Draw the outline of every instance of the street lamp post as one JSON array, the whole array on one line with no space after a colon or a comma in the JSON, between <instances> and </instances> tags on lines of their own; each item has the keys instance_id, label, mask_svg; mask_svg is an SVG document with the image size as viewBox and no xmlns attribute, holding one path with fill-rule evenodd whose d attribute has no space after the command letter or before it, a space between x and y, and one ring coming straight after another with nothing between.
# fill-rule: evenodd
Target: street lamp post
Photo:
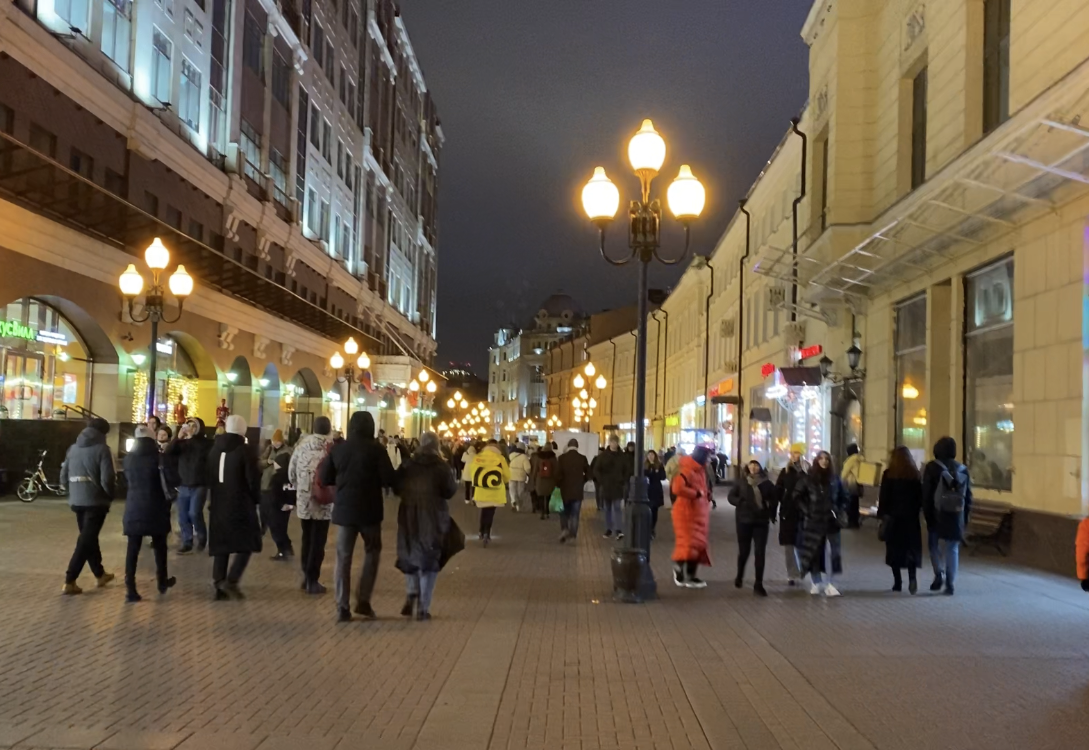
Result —
<instances>
[{"instance_id":1,"label":"street lamp post","mask_svg":"<svg viewBox=\"0 0 1089 750\"><path fill-rule=\"evenodd\" d=\"M437 386L426 369L422 369L418 375L409 383L409 390L414 394L419 394L418 404L414 411L415 432L417 437L422 434L423 430L425 411L424 407L434 396L437 390ZM430 409L426 409L429 417Z\"/></svg>"},{"instance_id":2,"label":"street lamp post","mask_svg":"<svg viewBox=\"0 0 1089 750\"><path fill-rule=\"evenodd\" d=\"M144 278L133 263L129 265L119 278L119 287L126 302L129 318L136 323L151 322L151 344L149 354L149 376L146 406L148 416L155 415L158 330L158 322L174 323L180 319L185 298L193 292L194 280L186 271L183 264L179 264L168 280L169 289L178 301L178 313L171 319L165 315L164 291L160 276L170 263L170 253L157 236L145 251L144 259L152 274L152 281L144 296L144 310L140 317L135 316L135 302L144 287Z\"/></svg>"},{"instance_id":3,"label":"street lamp post","mask_svg":"<svg viewBox=\"0 0 1089 750\"><path fill-rule=\"evenodd\" d=\"M365 352L360 354L354 363L350 361L347 362L338 350L329 360L330 365L334 373L334 380L338 383L346 383L347 389L347 409L346 420L351 418L352 390L352 384L356 376L356 367L360 375L369 368L371 363L369 357ZM349 358L354 357L359 351L359 346L352 336L343 343L343 349ZM343 375L338 374L343 368Z\"/></svg>"},{"instance_id":4,"label":"street lamp post","mask_svg":"<svg viewBox=\"0 0 1089 750\"><path fill-rule=\"evenodd\" d=\"M690 234L688 224L702 213L706 199L705 190L688 165L683 165L667 192L668 207L684 227L685 245L682 254L673 260L660 256L661 201L650 197L651 184L665 161L666 143L647 118L628 144L629 161L641 184L641 198L630 202L628 221L628 243L631 254L620 260L611 259L605 252L605 231L617 213L620 201L619 189L606 175L603 167L598 167L582 192L582 202L589 219L598 227L600 252L604 260L616 266L638 261L638 323L636 361L635 449L634 468L625 520L628 531L626 538L628 545L617 549L612 558L615 598L627 602L641 602L656 595L656 585L649 564L651 525L645 478L641 470L644 458L645 438L645 402L648 272L649 263L654 259L667 265L678 264L688 255Z\"/></svg>"}]
</instances>

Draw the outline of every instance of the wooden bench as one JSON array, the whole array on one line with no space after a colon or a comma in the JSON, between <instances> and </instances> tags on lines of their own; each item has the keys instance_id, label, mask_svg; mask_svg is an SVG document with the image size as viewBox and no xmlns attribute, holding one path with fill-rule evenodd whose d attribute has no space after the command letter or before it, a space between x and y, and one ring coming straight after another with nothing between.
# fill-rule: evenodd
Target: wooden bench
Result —
<instances>
[{"instance_id":1,"label":"wooden bench","mask_svg":"<svg viewBox=\"0 0 1089 750\"><path fill-rule=\"evenodd\" d=\"M987 500L975 499L972 504L967 526L965 530L965 541L970 553L974 554L981 545L993 546L1001 555L1006 556L1010 538L1013 510L1011 504Z\"/></svg>"}]
</instances>

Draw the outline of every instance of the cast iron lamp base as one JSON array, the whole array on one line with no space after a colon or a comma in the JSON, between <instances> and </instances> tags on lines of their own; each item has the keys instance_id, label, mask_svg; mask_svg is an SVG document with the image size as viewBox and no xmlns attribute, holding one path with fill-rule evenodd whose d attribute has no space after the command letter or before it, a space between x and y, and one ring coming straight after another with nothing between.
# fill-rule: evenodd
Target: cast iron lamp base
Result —
<instances>
[{"instance_id":1,"label":"cast iron lamp base","mask_svg":"<svg viewBox=\"0 0 1089 750\"><path fill-rule=\"evenodd\" d=\"M614 550L611 560L614 587L613 592L614 600L623 603L640 603L655 599L657 595L656 583L650 565L651 510L644 493L643 498L628 505L625 510L626 520L625 527L629 530L626 538L627 544Z\"/></svg>"}]
</instances>

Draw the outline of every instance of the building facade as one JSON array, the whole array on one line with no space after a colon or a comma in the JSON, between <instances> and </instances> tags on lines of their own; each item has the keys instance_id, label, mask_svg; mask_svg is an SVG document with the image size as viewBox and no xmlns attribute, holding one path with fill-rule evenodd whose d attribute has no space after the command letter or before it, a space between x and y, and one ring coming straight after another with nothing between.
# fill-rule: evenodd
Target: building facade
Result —
<instances>
[{"instance_id":1,"label":"building facade","mask_svg":"<svg viewBox=\"0 0 1089 750\"><path fill-rule=\"evenodd\" d=\"M444 136L400 14L392 0L135 0L22 0L0 6L0 254L8 271L0 280L3 315L3 410L8 421L59 418L70 412L98 414L123 425L144 420L147 388L155 388L158 414L171 424L188 413L213 423L221 403L246 417L252 428L308 427L316 415L328 413L339 426L346 422L348 389L334 378L327 359L351 336L370 357L373 367L351 392L351 409L370 408L392 432L414 406L405 385L434 356L438 162ZM142 319L142 297L132 317L121 306L117 278L130 262L147 272L142 251L159 236L175 263L184 264L196 283L177 323L162 325L156 343ZM148 354L154 345L159 365L155 383L149 383Z\"/></svg>"},{"instance_id":2,"label":"building facade","mask_svg":"<svg viewBox=\"0 0 1089 750\"><path fill-rule=\"evenodd\" d=\"M1089 57L1089 5L1027 0L952 0L945 2L825 0L815 3L801 33L810 49L810 96L795 125L784 125L784 138L709 257L694 261L648 330L648 443L671 446L688 425L715 433L697 438L715 440L737 460L753 456L778 469L795 441L839 455L854 441L871 460L884 461L890 448L905 444L921 462L939 436L954 436L972 473L976 496L1014 505L1014 556L1052 566L1048 543L1069 533L1069 518L1089 513L1089 415L1086 385L1085 257L1089 210ZM627 334L590 347L591 357L628 372L635 339ZM614 422L622 422L632 400L628 380L613 379Z\"/></svg>"}]
</instances>

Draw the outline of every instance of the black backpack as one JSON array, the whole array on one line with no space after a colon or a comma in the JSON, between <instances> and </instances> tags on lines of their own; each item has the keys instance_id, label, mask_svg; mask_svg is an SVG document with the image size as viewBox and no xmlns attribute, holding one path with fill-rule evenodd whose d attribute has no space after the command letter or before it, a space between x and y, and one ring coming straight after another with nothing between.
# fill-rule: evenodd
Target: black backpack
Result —
<instances>
[{"instance_id":1,"label":"black backpack","mask_svg":"<svg viewBox=\"0 0 1089 750\"><path fill-rule=\"evenodd\" d=\"M968 479L963 467L957 466L951 471L944 467L935 490L933 499L936 510L943 513L962 514L965 509Z\"/></svg>"}]
</instances>

